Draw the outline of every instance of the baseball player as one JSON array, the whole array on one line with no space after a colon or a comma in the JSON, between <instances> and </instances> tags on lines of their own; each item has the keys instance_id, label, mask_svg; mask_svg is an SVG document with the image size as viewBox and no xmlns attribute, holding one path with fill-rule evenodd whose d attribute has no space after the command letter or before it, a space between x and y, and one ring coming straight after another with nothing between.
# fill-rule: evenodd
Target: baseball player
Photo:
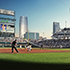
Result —
<instances>
[{"instance_id":1,"label":"baseball player","mask_svg":"<svg viewBox=\"0 0 70 70\"><path fill-rule=\"evenodd\" d=\"M31 51L32 50L31 46L33 45L29 45L27 48L27 51Z\"/></svg>"}]
</instances>

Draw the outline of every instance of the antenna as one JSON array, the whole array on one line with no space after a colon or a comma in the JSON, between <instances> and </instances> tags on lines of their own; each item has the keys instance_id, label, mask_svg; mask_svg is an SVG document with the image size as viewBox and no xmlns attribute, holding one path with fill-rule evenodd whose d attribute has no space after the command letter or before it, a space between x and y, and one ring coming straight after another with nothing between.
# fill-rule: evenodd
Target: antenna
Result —
<instances>
[{"instance_id":1,"label":"antenna","mask_svg":"<svg viewBox=\"0 0 70 70\"><path fill-rule=\"evenodd\" d=\"M65 21L65 29L67 26L67 21Z\"/></svg>"}]
</instances>

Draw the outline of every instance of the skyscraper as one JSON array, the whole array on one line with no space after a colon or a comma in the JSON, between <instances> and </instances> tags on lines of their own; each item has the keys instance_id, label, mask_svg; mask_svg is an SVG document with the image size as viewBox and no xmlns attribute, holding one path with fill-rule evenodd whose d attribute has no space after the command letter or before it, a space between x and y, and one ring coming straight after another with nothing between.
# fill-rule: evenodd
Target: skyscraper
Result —
<instances>
[{"instance_id":1,"label":"skyscraper","mask_svg":"<svg viewBox=\"0 0 70 70\"><path fill-rule=\"evenodd\" d=\"M60 27L59 22L53 22L53 34L59 31L60 29Z\"/></svg>"},{"instance_id":2,"label":"skyscraper","mask_svg":"<svg viewBox=\"0 0 70 70\"><path fill-rule=\"evenodd\" d=\"M28 31L28 20L26 16L20 16L19 25L19 36L20 38L24 38L24 34Z\"/></svg>"}]
</instances>

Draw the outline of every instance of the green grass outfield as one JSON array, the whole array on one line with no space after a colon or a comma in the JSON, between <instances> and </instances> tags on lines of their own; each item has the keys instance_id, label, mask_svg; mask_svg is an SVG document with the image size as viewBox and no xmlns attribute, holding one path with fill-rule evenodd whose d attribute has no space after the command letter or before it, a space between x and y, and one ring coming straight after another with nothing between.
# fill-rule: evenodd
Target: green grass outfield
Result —
<instances>
[{"instance_id":1,"label":"green grass outfield","mask_svg":"<svg viewBox=\"0 0 70 70\"><path fill-rule=\"evenodd\" d=\"M70 70L70 53L68 52L64 53L31 53L17 54L6 54L0 53L0 70Z\"/></svg>"}]
</instances>

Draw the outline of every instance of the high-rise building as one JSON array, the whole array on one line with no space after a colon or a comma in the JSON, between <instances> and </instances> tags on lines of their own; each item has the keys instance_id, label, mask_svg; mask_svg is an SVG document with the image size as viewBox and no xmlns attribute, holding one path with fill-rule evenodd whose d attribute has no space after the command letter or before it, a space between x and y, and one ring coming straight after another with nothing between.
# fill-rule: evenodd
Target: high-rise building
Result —
<instances>
[{"instance_id":1,"label":"high-rise building","mask_svg":"<svg viewBox=\"0 0 70 70\"><path fill-rule=\"evenodd\" d=\"M26 16L20 16L19 27L19 36L20 38L24 38L24 35L27 31L28 33L28 20Z\"/></svg>"},{"instance_id":2,"label":"high-rise building","mask_svg":"<svg viewBox=\"0 0 70 70\"><path fill-rule=\"evenodd\" d=\"M27 32L24 34L24 38L29 39L39 39L39 33L33 32Z\"/></svg>"},{"instance_id":3,"label":"high-rise building","mask_svg":"<svg viewBox=\"0 0 70 70\"><path fill-rule=\"evenodd\" d=\"M53 34L59 31L60 29L60 27L59 22L53 22Z\"/></svg>"}]
</instances>

